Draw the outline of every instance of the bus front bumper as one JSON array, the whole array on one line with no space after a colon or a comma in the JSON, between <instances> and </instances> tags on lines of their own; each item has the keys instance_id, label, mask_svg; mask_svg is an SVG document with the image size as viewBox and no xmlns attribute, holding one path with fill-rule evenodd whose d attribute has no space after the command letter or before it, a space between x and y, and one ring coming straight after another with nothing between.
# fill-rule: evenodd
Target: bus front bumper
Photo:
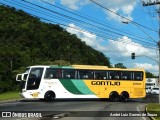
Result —
<instances>
[{"instance_id":1,"label":"bus front bumper","mask_svg":"<svg viewBox=\"0 0 160 120\"><path fill-rule=\"evenodd\" d=\"M21 93L18 94L23 98L25 98L25 96Z\"/></svg>"},{"instance_id":2,"label":"bus front bumper","mask_svg":"<svg viewBox=\"0 0 160 120\"><path fill-rule=\"evenodd\" d=\"M20 96L23 98L42 98L41 94L39 93L41 92L36 92L26 91L22 91L24 92L20 93Z\"/></svg>"}]
</instances>

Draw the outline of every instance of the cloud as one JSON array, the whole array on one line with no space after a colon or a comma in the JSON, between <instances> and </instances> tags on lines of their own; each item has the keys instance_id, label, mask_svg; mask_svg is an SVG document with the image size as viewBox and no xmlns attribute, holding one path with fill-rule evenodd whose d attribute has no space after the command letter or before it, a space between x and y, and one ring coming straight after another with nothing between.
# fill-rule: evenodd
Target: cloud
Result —
<instances>
[{"instance_id":1,"label":"cloud","mask_svg":"<svg viewBox=\"0 0 160 120\"><path fill-rule=\"evenodd\" d=\"M106 51L106 47L103 45L102 45L104 41L98 38L97 37L96 35L84 30L77 26L72 23L71 24L70 23L66 29L66 30L72 34L76 34L78 38L85 42L86 44L92 47L97 50L102 51L100 52Z\"/></svg>"},{"instance_id":2,"label":"cloud","mask_svg":"<svg viewBox=\"0 0 160 120\"><path fill-rule=\"evenodd\" d=\"M132 15L131 15L133 11L135 6L136 6L136 0L113 0L115 1L111 0L100 0L99 4L100 3L104 3L102 5L106 7L107 8L108 8L114 12L120 14L122 16L127 18L128 19L133 20ZM112 20L119 21L119 22L123 21L124 18L121 17L113 13L106 10L105 9L106 16L107 14L107 19Z\"/></svg>"},{"instance_id":3,"label":"cloud","mask_svg":"<svg viewBox=\"0 0 160 120\"><path fill-rule=\"evenodd\" d=\"M80 7L81 7L89 3L89 1L87 0L61 0L61 4L75 10L80 9Z\"/></svg>"},{"instance_id":4,"label":"cloud","mask_svg":"<svg viewBox=\"0 0 160 120\"><path fill-rule=\"evenodd\" d=\"M116 60L117 59L121 58L121 61L123 57L130 57L132 52L136 54L136 56L143 56L147 55L147 57L155 58L156 57L156 53L155 51L144 47L140 44L133 41L129 38L127 36L123 36L123 37L112 40L111 39L106 41L103 40L98 37L94 34L82 29L82 28L79 27L72 23L71 24L70 23L66 29L66 30L72 34L76 34L78 38L85 42L88 45L94 48L95 49L100 51Z\"/></svg>"},{"instance_id":5,"label":"cloud","mask_svg":"<svg viewBox=\"0 0 160 120\"><path fill-rule=\"evenodd\" d=\"M157 74L157 72L159 69L158 65L154 65L149 63L134 63L134 68L142 68L148 71L153 71L151 72Z\"/></svg>"},{"instance_id":6,"label":"cloud","mask_svg":"<svg viewBox=\"0 0 160 120\"><path fill-rule=\"evenodd\" d=\"M83 41L88 45L92 47L97 50L101 51L102 52L108 57L112 58L112 60L117 60L122 62L123 60L123 58L127 57L127 61L129 56L130 57L133 52L137 55L135 56L142 56L146 55L151 58L155 58L156 54L155 51L153 51L144 47L140 44L133 41L129 38L126 36L124 36L120 38L113 40L111 40L105 41L99 38L94 34L89 33L91 32L86 31L72 23L71 24L70 23L66 29L66 30L72 34L76 34L77 37ZM148 71L153 72L151 73L157 74L158 69L158 65L155 65L147 63L133 63L134 68L143 68Z\"/></svg>"},{"instance_id":7,"label":"cloud","mask_svg":"<svg viewBox=\"0 0 160 120\"><path fill-rule=\"evenodd\" d=\"M108 46L108 50L112 51L116 51L114 52L119 54L119 56L122 56L127 57L131 56L131 53L135 53L137 57L138 56L144 56L146 55L150 57L156 56L155 51L154 52L151 50L142 46L142 45L133 41L129 38L126 36L124 36L115 40L109 40ZM114 57L119 57L115 54L111 55Z\"/></svg>"},{"instance_id":8,"label":"cloud","mask_svg":"<svg viewBox=\"0 0 160 120\"><path fill-rule=\"evenodd\" d=\"M108 46L108 50L112 51L114 52L110 52L110 53L106 51L106 54L112 58L112 60L117 61L122 61L120 62L127 60L131 57L131 53L135 53L137 59L137 57L141 57L141 58L145 56L146 56L146 58L152 59L156 61L157 55L156 56L156 51L154 50L149 49L144 47L140 44L133 41L129 38L126 36L124 36L115 40L109 40ZM130 67L131 66L135 68L144 68L146 70L155 74L157 74L158 69L158 65L154 65L149 63L130 63Z\"/></svg>"},{"instance_id":9,"label":"cloud","mask_svg":"<svg viewBox=\"0 0 160 120\"><path fill-rule=\"evenodd\" d=\"M136 0L100 0L96 1L96 0L94 1L101 5L102 5L107 8L108 8L114 12L119 14L131 20L133 19L131 15L133 11L135 6L136 6ZM61 0L61 4L75 10L77 10L84 6L92 3L91 1L87 0ZM117 15L102 8L101 8L105 13L107 15L107 19L119 21L122 21L122 18ZM94 5L96 6L95 3Z\"/></svg>"}]
</instances>

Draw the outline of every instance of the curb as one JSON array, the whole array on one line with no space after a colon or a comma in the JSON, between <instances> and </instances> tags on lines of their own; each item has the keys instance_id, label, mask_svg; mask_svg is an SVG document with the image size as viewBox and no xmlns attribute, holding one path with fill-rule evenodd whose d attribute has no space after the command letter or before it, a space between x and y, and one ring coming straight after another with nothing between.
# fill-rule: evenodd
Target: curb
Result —
<instances>
[{"instance_id":1,"label":"curb","mask_svg":"<svg viewBox=\"0 0 160 120\"><path fill-rule=\"evenodd\" d=\"M0 104L5 103L18 102L16 101L24 100L22 99L13 99L11 100L6 100L0 101Z\"/></svg>"},{"instance_id":2,"label":"curb","mask_svg":"<svg viewBox=\"0 0 160 120\"><path fill-rule=\"evenodd\" d=\"M151 116L147 116L152 120L157 120L153 117ZM148 113L150 112L147 111L147 107L145 107L145 112Z\"/></svg>"}]
</instances>

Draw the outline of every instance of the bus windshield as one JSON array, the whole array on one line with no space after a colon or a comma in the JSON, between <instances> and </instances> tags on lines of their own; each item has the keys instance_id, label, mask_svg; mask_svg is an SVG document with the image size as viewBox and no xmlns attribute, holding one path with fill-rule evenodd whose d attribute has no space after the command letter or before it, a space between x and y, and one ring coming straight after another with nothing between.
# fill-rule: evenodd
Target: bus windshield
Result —
<instances>
[{"instance_id":1,"label":"bus windshield","mask_svg":"<svg viewBox=\"0 0 160 120\"><path fill-rule=\"evenodd\" d=\"M41 78L42 78L43 68L31 68L31 71L30 71L27 83L27 90L33 90L38 89L40 84Z\"/></svg>"}]
</instances>

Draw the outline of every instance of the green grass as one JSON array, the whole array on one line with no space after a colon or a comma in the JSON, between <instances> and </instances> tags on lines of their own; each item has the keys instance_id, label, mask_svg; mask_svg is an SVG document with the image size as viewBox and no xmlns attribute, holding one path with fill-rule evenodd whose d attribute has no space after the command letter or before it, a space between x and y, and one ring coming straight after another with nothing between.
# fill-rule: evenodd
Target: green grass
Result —
<instances>
[{"instance_id":1,"label":"green grass","mask_svg":"<svg viewBox=\"0 0 160 120\"><path fill-rule=\"evenodd\" d=\"M147 108L148 113L154 114L158 114L156 115L159 116L159 117L154 117L156 120L160 120L160 108L160 104L156 103L150 103L146 106Z\"/></svg>"},{"instance_id":2,"label":"green grass","mask_svg":"<svg viewBox=\"0 0 160 120\"><path fill-rule=\"evenodd\" d=\"M14 91L12 92L0 93L0 101L9 100L16 99L20 99L21 98L18 91Z\"/></svg>"}]
</instances>

